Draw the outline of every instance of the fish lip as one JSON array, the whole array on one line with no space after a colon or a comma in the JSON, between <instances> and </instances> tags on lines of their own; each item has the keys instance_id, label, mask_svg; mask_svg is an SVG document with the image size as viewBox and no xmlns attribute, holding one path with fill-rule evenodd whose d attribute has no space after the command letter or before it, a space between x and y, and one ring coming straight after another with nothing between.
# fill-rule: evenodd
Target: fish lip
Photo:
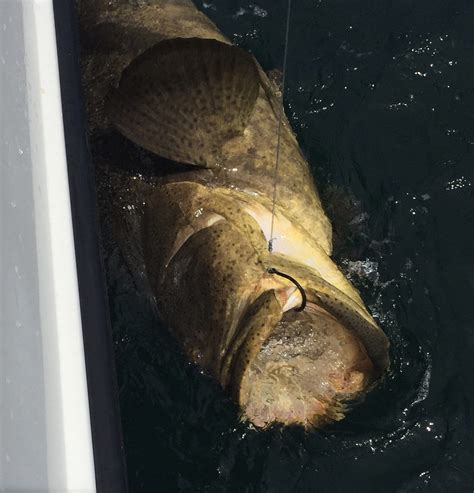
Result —
<instances>
[{"instance_id":1,"label":"fish lip","mask_svg":"<svg viewBox=\"0 0 474 493\"><path fill-rule=\"evenodd\" d=\"M307 301L320 306L325 309L356 335L363 345L372 361L382 374L386 373L390 366L389 348L390 342L387 336L369 313L362 300L357 299L334 285L324 277L324 273L317 272L309 266L293 262L283 255L273 254L272 259L272 267L288 274L299 281L306 293Z\"/></svg>"},{"instance_id":2,"label":"fish lip","mask_svg":"<svg viewBox=\"0 0 474 493\"><path fill-rule=\"evenodd\" d=\"M224 388L230 388L232 394L238 400L237 394L243 375L239 377L237 367L240 359L243 358L243 352L247 342L252 335L252 333L250 332L245 335L244 339L239 342L238 337L234 337L225 352L223 358L224 362L221 368L221 381ZM250 365L256 356L255 355L251 362L250 359L247 364ZM259 349L260 350L265 341L261 342ZM275 328L278 322L276 322L272 330ZM237 329L236 333L238 335L239 329ZM270 337L271 333L267 336Z\"/></svg>"},{"instance_id":3,"label":"fish lip","mask_svg":"<svg viewBox=\"0 0 474 493\"><path fill-rule=\"evenodd\" d=\"M223 387L229 389L234 398L238 403L239 388L246 369L258 354L266 339L271 335L283 316L283 311L273 288L265 291L252 303L248 307L240 317L235 334L224 353L220 370L220 380ZM272 302L265 313L265 307L259 306L259 300L266 298L270 299ZM257 318L260 322L264 321L259 327L251 324L253 318ZM253 354L249 360L248 347L253 348ZM268 317L259 319L259 315L267 313ZM262 337L262 325L264 325L263 329L264 337ZM252 339L257 342L250 344Z\"/></svg>"}]
</instances>

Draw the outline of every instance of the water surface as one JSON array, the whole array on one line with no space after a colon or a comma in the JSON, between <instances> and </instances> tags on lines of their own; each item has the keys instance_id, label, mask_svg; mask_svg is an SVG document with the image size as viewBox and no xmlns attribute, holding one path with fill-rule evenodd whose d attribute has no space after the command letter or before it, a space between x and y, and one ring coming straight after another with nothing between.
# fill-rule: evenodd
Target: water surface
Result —
<instances>
[{"instance_id":1,"label":"water surface","mask_svg":"<svg viewBox=\"0 0 474 493\"><path fill-rule=\"evenodd\" d=\"M237 409L215 383L188 363L173 340L160 325L146 290L146 279L130 272L119 249L105 239L105 253L121 394L121 406L131 492L177 491L296 492L474 492L474 309L472 305L474 270L473 206L474 114L474 3L467 1L409 0L299 0L293 2L285 105L303 150L311 164L327 210L335 225L335 257L362 293L366 303L392 341L392 369L384 384L341 422L308 434L299 429L257 431L239 422ZM266 70L282 69L286 1L260 0L258 4L235 0L199 1L198 6L237 44L253 52Z\"/></svg>"}]
</instances>

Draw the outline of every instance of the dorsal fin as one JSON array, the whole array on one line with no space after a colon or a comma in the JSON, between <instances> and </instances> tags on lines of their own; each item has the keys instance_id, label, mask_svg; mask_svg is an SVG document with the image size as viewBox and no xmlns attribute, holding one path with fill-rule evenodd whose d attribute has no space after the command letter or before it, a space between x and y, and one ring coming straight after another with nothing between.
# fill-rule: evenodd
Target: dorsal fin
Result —
<instances>
[{"instance_id":1,"label":"dorsal fin","mask_svg":"<svg viewBox=\"0 0 474 493\"><path fill-rule=\"evenodd\" d=\"M211 168L218 166L222 146L228 140L241 134L245 128L258 96L260 82L257 66L252 56L239 48L211 39L189 38L176 38L159 42L134 60L124 71L118 89L111 90L107 102L108 116L121 133L140 146L161 156L176 161Z\"/></svg>"}]
</instances>

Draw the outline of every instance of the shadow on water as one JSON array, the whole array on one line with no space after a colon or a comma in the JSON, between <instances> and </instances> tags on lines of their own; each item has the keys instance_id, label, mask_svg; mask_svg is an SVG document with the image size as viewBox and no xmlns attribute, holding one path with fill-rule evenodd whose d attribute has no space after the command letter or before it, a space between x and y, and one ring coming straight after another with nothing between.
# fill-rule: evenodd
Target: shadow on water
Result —
<instances>
[{"instance_id":1,"label":"shadow on water","mask_svg":"<svg viewBox=\"0 0 474 493\"><path fill-rule=\"evenodd\" d=\"M290 39L286 107L303 149L309 159L335 228L336 259L360 290L369 307L391 339L393 365L386 382L338 424L309 434L297 429L256 431L239 422L237 409L216 385L185 360L175 342L158 323L144 275L132 274L122 253L107 238L108 216L102 192L104 245L121 393L121 405L131 492L171 491L366 492L472 492L474 488L474 357L474 320L472 303L474 270L473 152L474 148L474 3L466 1L430 1L302 0L294 3ZM286 1L260 0L258 5L240 1L209 0L198 5L235 43L253 52L267 70L281 67Z\"/></svg>"}]
</instances>

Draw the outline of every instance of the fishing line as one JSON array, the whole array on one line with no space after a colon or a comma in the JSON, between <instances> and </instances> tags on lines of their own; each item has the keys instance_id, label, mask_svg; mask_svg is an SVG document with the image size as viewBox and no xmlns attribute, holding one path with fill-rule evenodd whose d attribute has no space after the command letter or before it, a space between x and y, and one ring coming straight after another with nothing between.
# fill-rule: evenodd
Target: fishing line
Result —
<instances>
[{"instance_id":1,"label":"fishing line","mask_svg":"<svg viewBox=\"0 0 474 493\"><path fill-rule=\"evenodd\" d=\"M277 191L278 176L280 156L281 138L281 132L283 123L284 107L283 105L286 85L286 76L288 52L289 36L292 0L288 0L286 22L284 53L281 92L281 99L280 112L278 122L276 156L273 180L272 216L271 220L270 237L268 243L268 250L271 254L273 251L273 241L277 238L273 238L274 230L275 214ZM291 276L280 271L274 268L269 268L267 272L284 278L292 282L300 292L302 298L302 302L299 308L295 309L295 311L302 311L306 308L307 299L305 291L299 282Z\"/></svg>"},{"instance_id":2,"label":"fishing line","mask_svg":"<svg viewBox=\"0 0 474 493\"><path fill-rule=\"evenodd\" d=\"M272 213L270 234L270 238L268 242L268 250L271 254L273 250L273 242L275 238L273 238L275 214L276 199L277 191L278 172L280 156L281 132L284 111L283 102L285 92L286 72L287 65L288 45L290 24L291 8L292 0L288 0L286 23L285 41L284 52L281 97L280 115L279 116L277 137L276 158L273 181L273 192Z\"/></svg>"}]
</instances>

